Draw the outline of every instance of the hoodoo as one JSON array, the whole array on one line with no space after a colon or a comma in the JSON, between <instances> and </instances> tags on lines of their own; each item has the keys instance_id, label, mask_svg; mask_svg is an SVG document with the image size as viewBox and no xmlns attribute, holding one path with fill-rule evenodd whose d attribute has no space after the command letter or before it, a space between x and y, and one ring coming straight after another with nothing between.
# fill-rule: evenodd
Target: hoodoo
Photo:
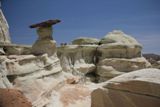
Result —
<instances>
[{"instance_id":1,"label":"hoodoo","mask_svg":"<svg viewBox=\"0 0 160 107\"><path fill-rule=\"evenodd\" d=\"M55 54L56 52L56 41L53 40L52 34L53 32L52 25L56 24L60 22L61 21L57 19L55 20L50 20L35 24L31 25L30 28L35 28L37 29L37 33L39 37L37 41L36 41L32 47L32 53L35 55L41 55L45 53L47 53L49 57L50 56L51 56Z\"/></svg>"}]
</instances>

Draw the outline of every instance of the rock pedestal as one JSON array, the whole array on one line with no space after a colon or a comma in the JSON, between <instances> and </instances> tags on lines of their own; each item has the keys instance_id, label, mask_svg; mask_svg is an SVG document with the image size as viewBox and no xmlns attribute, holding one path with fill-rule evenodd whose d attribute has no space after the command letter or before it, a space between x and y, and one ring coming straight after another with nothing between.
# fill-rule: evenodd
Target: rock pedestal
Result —
<instances>
[{"instance_id":1,"label":"rock pedestal","mask_svg":"<svg viewBox=\"0 0 160 107\"><path fill-rule=\"evenodd\" d=\"M31 52L32 50L32 54L37 55L41 55L45 53L47 53L49 57L50 56L51 56L55 54L56 52L56 41L53 40L52 35L53 31L52 29L52 25L60 22L60 20L49 20L44 22L36 24L30 26L30 28L37 28L37 33L39 37L37 41L33 44L32 48Z\"/></svg>"}]
</instances>

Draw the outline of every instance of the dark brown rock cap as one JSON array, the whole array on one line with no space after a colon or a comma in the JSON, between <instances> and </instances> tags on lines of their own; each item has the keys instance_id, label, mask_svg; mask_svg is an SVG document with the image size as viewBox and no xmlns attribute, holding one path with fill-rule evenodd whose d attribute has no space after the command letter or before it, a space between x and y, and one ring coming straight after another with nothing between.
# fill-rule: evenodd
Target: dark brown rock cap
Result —
<instances>
[{"instance_id":1,"label":"dark brown rock cap","mask_svg":"<svg viewBox=\"0 0 160 107\"><path fill-rule=\"evenodd\" d=\"M28 27L32 28L43 27L49 27L62 21L58 19L54 19L56 20L48 20L40 23L34 24Z\"/></svg>"}]
</instances>

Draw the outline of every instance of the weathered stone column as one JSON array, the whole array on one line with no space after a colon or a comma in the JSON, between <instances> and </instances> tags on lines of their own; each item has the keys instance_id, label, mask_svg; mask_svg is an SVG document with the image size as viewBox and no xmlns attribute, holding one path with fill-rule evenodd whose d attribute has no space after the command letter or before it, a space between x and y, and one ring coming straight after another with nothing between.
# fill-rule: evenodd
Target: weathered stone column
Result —
<instances>
[{"instance_id":1,"label":"weathered stone column","mask_svg":"<svg viewBox=\"0 0 160 107\"><path fill-rule=\"evenodd\" d=\"M52 25L56 24L60 22L60 20L49 20L44 22L36 24L30 26L30 28L37 28L37 33L39 37L37 41L33 44L32 49L32 53L35 55L40 55L46 53L49 55L47 56L51 56L55 54L56 52L56 41L53 40L52 35L53 32Z\"/></svg>"}]
</instances>

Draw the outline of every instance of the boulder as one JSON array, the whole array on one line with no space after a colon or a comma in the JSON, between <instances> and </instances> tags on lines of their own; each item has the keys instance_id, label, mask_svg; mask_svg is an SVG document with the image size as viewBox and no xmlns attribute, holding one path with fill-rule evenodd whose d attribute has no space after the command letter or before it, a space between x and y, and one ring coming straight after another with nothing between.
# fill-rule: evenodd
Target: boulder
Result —
<instances>
[{"instance_id":1,"label":"boulder","mask_svg":"<svg viewBox=\"0 0 160 107\"><path fill-rule=\"evenodd\" d=\"M111 32L105 36L105 37L101 39L100 44L101 44L98 48L99 53L101 54L99 59L110 58L130 58L139 57L141 56L141 52L142 48L141 44L137 42L134 38L128 35L127 35L121 31L114 31L112 32Z\"/></svg>"},{"instance_id":2,"label":"boulder","mask_svg":"<svg viewBox=\"0 0 160 107\"><path fill-rule=\"evenodd\" d=\"M32 107L32 105L28 100L22 93L23 92L18 91L20 90L10 89L4 89L0 88L0 107Z\"/></svg>"},{"instance_id":3,"label":"boulder","mask_svg":"<svg viewBox=\"0 0 160 107\"><path fill-rule=\"evenodd\" d=\"M91 95L92 102L91 107L159 107L160 103L160 70L158 69L148 68L150 69L144 69L135 71L118 76L104 83L103 88L100 88L93 91Z\"/></svg>"},{"instance_id":4,"label":"boulder","mask_svg":"<svg viewBox=\"0 0 160 107\"><path fill-rule=\"evenodd\" d=\"M91 45L100 43L99 42L99 40L95 38L83 37L81 37L72 41L72 44L77 45L89 45L90 44Z\"/></svg>"}]
</instances>

